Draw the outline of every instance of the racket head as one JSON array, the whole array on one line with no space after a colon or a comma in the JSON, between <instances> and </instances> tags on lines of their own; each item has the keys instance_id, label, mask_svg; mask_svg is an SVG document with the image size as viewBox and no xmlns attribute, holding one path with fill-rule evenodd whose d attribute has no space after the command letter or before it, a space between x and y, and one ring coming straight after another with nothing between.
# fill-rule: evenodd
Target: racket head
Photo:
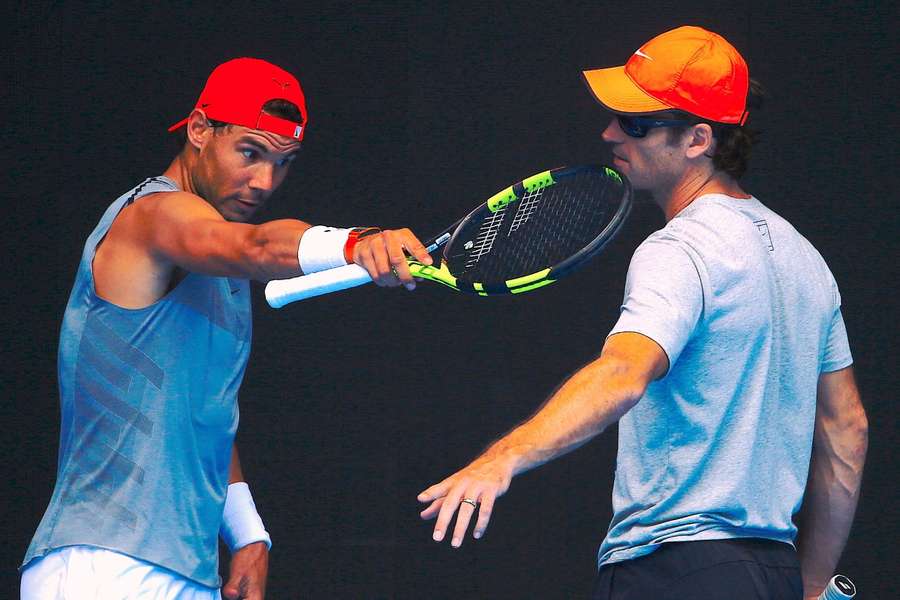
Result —
<instances>
[{"instance_id":1,"label":"racket head","mask_svg":"<svg viewBox=\"0 0 900 600\"><path fill-rule=\"evenodd\" d=\"M571 273L601 251L620 231L631 209L633 192L626 177L611 167L600 165L561 167L533 175L497 193L462 219L443 249L441 264L432 268L416 264L413 274L442 283L457 290L484 296L525 292L548 285Z\"/></svg>"}]
</instances>

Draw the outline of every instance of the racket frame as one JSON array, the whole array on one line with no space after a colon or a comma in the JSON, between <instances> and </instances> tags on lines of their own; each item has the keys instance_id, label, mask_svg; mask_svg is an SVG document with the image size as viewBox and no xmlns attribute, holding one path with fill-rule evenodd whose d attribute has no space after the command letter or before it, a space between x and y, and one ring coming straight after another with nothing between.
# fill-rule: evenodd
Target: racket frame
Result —
<instances>
[{"instance_id":1,"label":"racket frame","mask_svg":"<svg viewBox=\"0 0 900 600\"><path fill-rule=\"evenodd\" d=\"M452 235L444 245L439 267L425 265L414 260L410 260L411 273L415 276L442 284L455 290L482 296L522 293L551 284L575 270L599 252L613 239L624 224L632 208L632 189L629 181L612 168L604 165L584 165L572 167L559 167L538 173L502 190L475 208L436 238L439 239L448 232L453 231ZM447 254L468 222L476 218L480 218L486 210L493 213L523 199L524 195L558 183L560 179L573 176L582 171L602 171L606 176L614 179L623 186L622 197L616 211L602 231L590 242L577 252L558 263L535 272L506 280L504 289L498 286L487 287L481 282L468 283L452 273L447 266L448 258Z\"/></svg>"}]
</instances>

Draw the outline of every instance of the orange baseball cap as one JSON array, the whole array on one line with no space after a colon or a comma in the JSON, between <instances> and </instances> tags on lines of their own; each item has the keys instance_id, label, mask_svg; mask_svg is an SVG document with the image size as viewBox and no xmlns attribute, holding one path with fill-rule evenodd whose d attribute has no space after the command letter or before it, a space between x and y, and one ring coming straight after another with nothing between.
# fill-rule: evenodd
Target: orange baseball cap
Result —
<instances>
[{"instance_id":1,"label":"orange baseball cap","mask_svg":"<svg viewBox=\"0 0 900 600\"><path fill-rule=\"evenodd\" d=\"M747 64L737 50L721 36L699 27L683 26L657 36L639 48L628 60L624 66L583 71L583 76L597 100L612 112L631 114L649 113L668 110L680 110L716 122L743 125L747 119L746 102L749 85L749 77Z\"/></svg>"},{"instance_id":2,"label":"orange baseball cap","mask_svg":"<svg viewBox=\"0 0 900 600\"><path fill-rule=\"evenodd\" d=\"M307 122L305 97L298 81L293 75L275 65L263 60L252 58L237 58L226 62L215 68L209 77L194 108L203 110L209 119L248 127L302 140ZM297 122L263 113L263 104L274 99L282 99L297 105L303 121ZM188 117L169 127L169 133L187 124Z\"/></svg>"}]
</instances>

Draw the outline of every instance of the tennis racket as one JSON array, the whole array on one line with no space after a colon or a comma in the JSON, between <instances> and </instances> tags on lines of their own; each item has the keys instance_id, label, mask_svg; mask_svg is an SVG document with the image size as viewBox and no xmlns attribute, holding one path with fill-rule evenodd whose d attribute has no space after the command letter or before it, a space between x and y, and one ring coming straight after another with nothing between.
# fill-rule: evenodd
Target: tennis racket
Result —
<instances>
[{"instance_id":1,"label":"tennis racket","mask_svg":"<svg viewBox=\"0 0 900 600\"><path fill-rule=\"evenodd\" d=\"M550 284L571 273L601 251L620 230L631 209L632 191L628 179L609 166L578 166L558 168L536 174L502 190L426 243L429 254L443 247L441 260L430 266L409 258L409 268L414 277L439 283L454 290L484 296L527 292ZM291 279L269 281L265 291L267 301L274 309L296 301L364 284L371 281L366 269L352 264Z\"/></svg>"}]
</instances>

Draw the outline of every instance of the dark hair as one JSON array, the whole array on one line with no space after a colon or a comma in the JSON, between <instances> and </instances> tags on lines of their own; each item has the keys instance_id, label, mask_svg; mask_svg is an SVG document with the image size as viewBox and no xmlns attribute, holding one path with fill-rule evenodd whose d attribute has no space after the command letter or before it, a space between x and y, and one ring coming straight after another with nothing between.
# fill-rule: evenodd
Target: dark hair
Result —
<instances>
[{"instance_id":1,"label":"dark hair","mask_svg":"<svg viewBox=\"0 0 900 600\"><path fill-rule=\"evenodd\" d=\"M669 128L669 143L673 143L686 132L689 127L701 123L705 123L711 126L716 145L712 158L715 169L723 171L735 179L739 179L747 170L752 148L757 142L761 132L744 126L726 124L708 121L687 113L679 112L677 118L689 121L689 125ZM766 94L760 83L751 78L747 99L747 109L751 111L761 108Z\"/></svg>"},{"instance_id":2,"label":"dark hair","mask_svg":"<svg viewBox=\"0 0 900 600\"><path fill-rule=\"evenodd\" d=\"M267 114L299 123L304 123L304 118L298 107L292 102L282 99L273 99L268 101L263 105L262 110ZM183 149L187 142L186 126L177 130L176 140L179 149ZM209 119L209 123L217 132L221 128L228 128L231 124L225 122Z\"/></svg>"}]
</instances>

